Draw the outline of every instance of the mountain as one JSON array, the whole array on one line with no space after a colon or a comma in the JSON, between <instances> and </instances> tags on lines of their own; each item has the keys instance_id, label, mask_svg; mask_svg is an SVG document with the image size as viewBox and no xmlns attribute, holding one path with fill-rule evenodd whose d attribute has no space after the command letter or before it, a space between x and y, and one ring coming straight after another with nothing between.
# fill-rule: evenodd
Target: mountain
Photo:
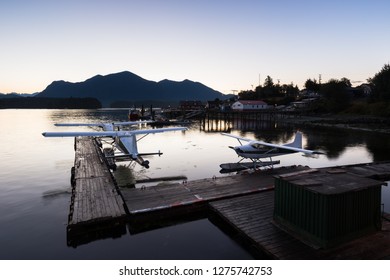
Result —
<instances>
[{"instance_id":1,"label":"mountain","mask_svg":"<svg viewBox=\"0 0 390 280\"><path fill-rule=\"evenodd\" d=\"M179 82L167 80L163 80L159 82L150 81L145 79L130 72L127 71L119 73L111 74L105 76L99 75L93 77L83 82L78 82L74 83L63 81L54 81L36 97L65 98L71 97L78 98L94 97L98 99L104 106L108 106L112 103L117 101L136 102L151 100L165 102L177 102L181 100L198 100L202 101L227 98L223 94L208 87L200 83L187 80Z\"/></svg>"}]
</instances>

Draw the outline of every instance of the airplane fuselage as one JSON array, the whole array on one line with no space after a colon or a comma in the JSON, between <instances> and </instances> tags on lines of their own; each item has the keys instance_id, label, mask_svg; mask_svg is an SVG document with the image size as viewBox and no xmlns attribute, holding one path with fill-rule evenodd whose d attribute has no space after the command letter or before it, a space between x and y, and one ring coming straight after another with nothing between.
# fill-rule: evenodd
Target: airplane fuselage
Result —
<instances>
[{"instance_id":1,"label":"airplane fuselage","mask_svg":"<svg viewBox=\"0 0 390 280\"><path fill-rule=\"evenodd\" d=\"M296 153L295 151L291 151L283 149L266 147L267 146L260 145L250 142L249 144L232 147L230 148L234 149L237 154L238 155L244 158L259 159L264 158L268 158L272 157L285 155L287 154Z\"/></svg>"},{"instance_id":2,"label":"airplane fuselage","mask_svg":"<svg viewBox=\"0 0 390 280\"><path fill-rule=\"evenodd\" d=\"M135 135L130 135L132 136L124 137L115 137L115 142L118 148L123 154L131 156L134 160L137 159L138 155L137 142Z\"/></svg>"}]
</instances>

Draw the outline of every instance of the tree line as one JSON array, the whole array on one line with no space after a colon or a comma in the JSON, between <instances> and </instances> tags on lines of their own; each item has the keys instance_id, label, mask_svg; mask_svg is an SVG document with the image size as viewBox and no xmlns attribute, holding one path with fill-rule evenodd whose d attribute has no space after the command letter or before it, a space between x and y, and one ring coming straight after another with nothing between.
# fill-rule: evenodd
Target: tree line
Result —
<instances>
[{"instance_id":1,"label":"tree line","mask_svg":"<svg viewBox=\"0 0 390 280\"><path fill-rule=\"evenodd\" d=\"M243 100L262 100L270 104L287 104L295 100L299 93L299 89L297 85L290 84L288 85L286 84L280 85L280 83L274 83L273 79L268 75L263 85L258 86L253 90L241 91L239 94L239 98Z\"/></svg>"},{"instance_id":2,"label":"tree line","mask_svg":"<svg viewBox=\"0 0 390 280\"><path fill-rule=\"evenodd\" d=\"M365 106L372 104L376 104L380 103L382 107L390 109L390 64L385 64L380 71L371 78L367 79L368 85L371 91L369 95L365 95L362 87L355 87L352 94L352 85L349 79L345 78L339 79L331 79L325 83L320 83L313 79L307 79L304 85L307 92L317 93L320 97L312 109L319 112L341 112L351 107L356 100L363 101ZM269 104L286 105L301 98L299 94L300 92L298 86L291 84L287 85L285 84L281 85L278 83L275 84L270 76L267 76L263 85L260 85L253 90L241 91L238 98L245 100L263 100Z\"/></svg>"}]
</instances>

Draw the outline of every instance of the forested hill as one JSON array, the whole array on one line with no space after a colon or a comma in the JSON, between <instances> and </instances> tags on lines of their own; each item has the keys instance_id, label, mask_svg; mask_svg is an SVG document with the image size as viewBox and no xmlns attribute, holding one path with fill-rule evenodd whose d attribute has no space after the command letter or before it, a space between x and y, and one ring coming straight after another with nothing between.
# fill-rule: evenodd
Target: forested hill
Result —
<instances>
[{"instance_id":1,"label":"forested hill","mask_svg":"<svg viewBox=\"0 0 390 280\"><path fill-rule=\"evenodd\" d=\"M220 92L214 90L198 82L187 80L178 82L176 81L164 80L157 82L147 80L130 72L127 71L118 73L106 75L107 76L98 75L84 81L75 83L63 81L56 81L51 83L47 88L37 95L39 97L64 98L75 97L80 98L91 97L96 98L101 102L103 106L110 106L113 102L118 103L118 101L131 102L140 102L150 100L165 102L177 102L181 100L198 100L203 101L219 99L224 99L224 95Z\"/></svg>"}]
</instances>

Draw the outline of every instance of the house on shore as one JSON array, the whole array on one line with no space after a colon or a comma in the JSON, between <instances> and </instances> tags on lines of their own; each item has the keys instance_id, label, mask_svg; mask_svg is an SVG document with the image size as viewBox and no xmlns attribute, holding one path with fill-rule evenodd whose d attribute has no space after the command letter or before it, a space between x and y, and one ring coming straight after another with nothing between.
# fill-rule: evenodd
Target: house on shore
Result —
<instances>
[{"instance_id":1,"label":"house on shore","mask_svg":"<svg viewBox=\"0 0 390 280\"><path fill-rule=\"evenodd\" d=\"M217 100L213 100L215 101L207 101L205 107L208 110L216 110L220 108L220 105L221 101Z\"/></svg>"},{"instance_id":2,"label":"house on shore","mask_svg":"<svg viewBox=\"0 0 390 280\"><path fill-rule=\"evenodd\" d=\"M237 111L246 111L263 110L268 108L268 106L266 102L259 100L239 100L234 103L231 105L232 110Z\"/></svg>"}]
</instances>

